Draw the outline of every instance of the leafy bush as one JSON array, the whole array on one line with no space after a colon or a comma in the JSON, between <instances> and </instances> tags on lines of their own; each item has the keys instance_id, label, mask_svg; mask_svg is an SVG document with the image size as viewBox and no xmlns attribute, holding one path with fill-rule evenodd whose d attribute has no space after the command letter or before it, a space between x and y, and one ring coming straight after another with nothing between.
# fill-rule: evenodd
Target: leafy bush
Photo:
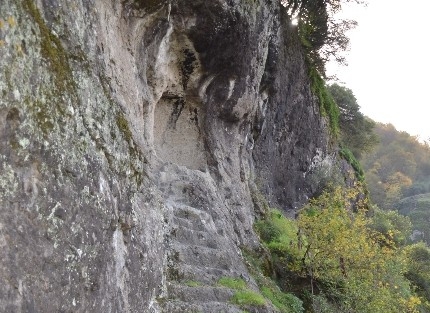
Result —
<instances>
[{"instance_id":1,"label":"leafy bush","mask_svg":"<svg viewBox=\"0 0 430 313\"><path fill-rule=\"evenodd\" d=\"M416 288L418 294L427 299L426 304L424 301L423 305L430 309L430 303L429 305L430 295L430 249L423 243L418 243L408 247L407 252L409 259L407 276ZM429 312L428 310L424 312Z\"/></svg>"},{"instance_id":2,"label":"leafy bush","mask_svg":"<svg viewBox=\"0 0 430 313\"><path fill-rule=\"evenodd\" d=\"M293 294L281 291L277 283L266 274L262 274L266 271L267 262L266 258L263 256L247 250L242 250L243 254L246 260L249 272L251 273L265 298L269 301L282 313L304 313L303 302Z\"/></svg>"},{"instance_id":3,"label":"leafy bush","mask_svg":"<svg viewBox=\"0 0 430 313\"><path fill-rule=\"evenodd\" d=\"M409 240L412 230L412 225L410 220L408 217L401 215L395 211L389 211L381 210L375 206L374 210L370 225L371 228L384 235L387 239L392 240L398 245L405 245Z\"/></svg>"},{"instance_id":4,"label":"leafy bush","mask_svg":"<svg viewBox=\"0 0 430 313\"><path fill-rule=\"evenodd\" d=\"M255 223L255 227L262 240L265 242L272 251L279 251L280 253L284 253L288 251L291 246L296 243L297 239L297 226L294 220L287 219L279 210L271 209L264 220L258 221Z\"/></svg>"},{"instance_id":5,"label":"leafy bush","mask_svg":"<svg viewBox=\"0 0 430 313\"><path fill-rule=\"evenodd\" d=\"M318 295L311 296L312 300L312 308L314 313L341 313L338 308L336 308L334 304L329 302L326 297L322 294Z\"/></svg>"},{"instance_id":6,"label":"leafy bush","mask_svg":"<svg viewBox=\"0 0 430 313\"><path fill-rule=\"evenodd\" d=\"M300 313L304 312L303 301L298 298L290 293L282 293L279 289L275 289L265 286L264 285L261 289L263 295L272 302L273 305L277 308L283 313Z\"/></svg>"},{"instance_id":7,"label":"leafy bush","mask_svg":"<svg viewBox=\"0 0 430 313\"><path fill-rule=\"evenodd\" d=\"M343 189L335 188L329 192L325 192L302 209L296 221L287 219L278 211L272 210L263 222L257 223L256 229L261 233L268 229L270 236L264 237L270 241L264 243L271 250L273 267L278 281L288 292L288 287L295 284L300 286L305 307L312 312L346 312L377 313L416 312L420 301L411 288L410 283L405 277L408 261L405 253L398 244L404 242L405 234L397 230L408 227L407 220L395 215L379 215L376 221L372 222L368 216L368 205L365 199L357 201L358 196L361 192L360 188ZM290 299L285 292L277 293L275 288L261 286L260 278L260 287L264 295L283 312L291 312ZM372 225L380 227L385 233L378 232ZM296 301L298 309L303 306Z\"/></svg>"},{"instance_id":8,"label":"leafy bush","mask_svg":"<svg viewBox=\"0 0 430 313\"><path fill-rule=\"evenodd\" d=\"M267 243L276 240L280 237L281 233L281 230L276 227L271 220L260 220L262 221L258 221L255 223L255 227L260 236L260 237L263 241Z\"/></svg>"}]
</instances>

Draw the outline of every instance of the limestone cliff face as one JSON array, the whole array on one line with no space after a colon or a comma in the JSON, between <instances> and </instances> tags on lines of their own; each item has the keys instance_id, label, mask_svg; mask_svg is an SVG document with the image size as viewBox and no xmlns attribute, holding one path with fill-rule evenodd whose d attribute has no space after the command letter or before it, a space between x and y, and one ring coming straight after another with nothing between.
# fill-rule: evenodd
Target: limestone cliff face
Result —
<instances>
[{"instance_id":1,"label":"limestone cliff face","mask_svg":"<svg viewBox=\"0 0 430 313\"><path fill-rule=\"evenodd\" d=\"M315 173L332 165L328 130L311 93L305 64L298 38L277 0L172 0L168 1L140 0L1 0L0 9L0 312L241 312L241 308L228 302L234 291L215 285L220 277L242 277L252 289L258 289L244 264L241 247L256 248L260 243L251 226L260 209L258 199L265 198L271 204L291 213L319 188ZM268 304L255 312L274 312L275 308Z\"/></svg>"}]
</instances>

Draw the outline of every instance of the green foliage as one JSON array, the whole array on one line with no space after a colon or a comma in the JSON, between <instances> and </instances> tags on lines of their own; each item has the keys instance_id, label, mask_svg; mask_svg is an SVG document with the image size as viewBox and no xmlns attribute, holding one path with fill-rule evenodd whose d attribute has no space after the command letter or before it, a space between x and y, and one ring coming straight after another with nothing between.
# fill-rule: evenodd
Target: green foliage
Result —
<instances>
[{"instance_id":1,"label":"green foliage","mask_svg":"<svg viewBox=\"0 0 430 313\"><path fill-rule=\"evenodd\" d=\"M236 292L233 296L231 300L232 303L242 306L263 306L267 303L266 302L265 298L260 294L254 291L245 289L247 290L241 290Z\"/></svg>"},{"instance_id":2,"label":"green foliage","mask_svg":"<svg viewBox=\"0 0 430 313\"><path fill-rule=\"evenodd\" d=\"M409 197L404 198L398 203L398 207L401 212L407 214L411 212L407 212L412 210L414 211L421 210L422 210L426 211L430 209L430 193L422 193L424 194L420 194Z\"/></svg>"},{"instance_id":3,"label":"green foliage","mask_svg":"<svg viewBox=\"0 0 430 313\"><path fill-rule=\"evenodd\" d=\"M409 218L400 214L395 211L390 211L380 210L379 208L375 207L373 212L373 216L370 223L370 228L382 234L389 240L393 240L397 246L402 246L407 244L412 231L412 224Z\"/></svg>"},{"instance_id":4,"label":"green foliage","mask_svg":"<svg viewBox=\"0 0 430 313\"><path fill-rule=\"evenodd\" d=\"M303 305L303 301L298 298L294 295L290 293L284 293L276 289L264 286L261 289L262 293L266 298L270 300L273 305L282 313L300 313L304 312Z\"/></svg>"},{"instance_id":5,"label":"green foliage","mask_svg":"<svg viewBox=\"0 0 430 313\"><path fill-rule=\"evenodd\" d=\"M269 301L282 313L304 313L303 303L300 299L291 293L282 292L274 280L270 278L270 271L268 271L268 264L269 260L267 259L269 256L264 254L262 255L252 252L244 250L243 253L249 271L254 278L265 298Z\"/></svg>"},{"instance_id":6,"label":"green foliage","mask_svg":"<svg viewBox=\"0 0 430 313\"><path fill-rule=\"evenodd\" d=\"M342 145L348 148L352 152L355 157L360 158L363 152L370 152L377 142L377 136L373 131L375 124L373 121L367 118L360 112L360 108L354 95L350 89L335 84L331 84L327 88L337 105L338 105L340 114L339 117L340 137Z\"/></svg>"},{"instance_id":7,"label":"green foliage","mask_svg":"<svg viewBox=\"0 0 430 313\"><path fill-rule=\"evenodd\" d=\"M242 306L263 306L267 303L262 295L248 288L246 283L243 279L230 277L221 277L217 283L217 285L225 287L232 289L236 291L230 301L235 304Z\"/></svg>"},{"instance_id":8,"label":"green foliage","mask_svg":"<svg viewBox=\"0 0 430 313\"><path fill-rule=\"evenodd\" d=\"M346 148L342 148L339 152L340 156L344 158L353 168L355 172L357 179L361 182L365 181L364 180L364 172L359 162L355 157L353 153L348 149Z\"/></svg>"},{"instance_id":9,"label":"green foliage","mask_svg":"<svg viewBox=\"0 0 430 313\"><path fill-rule=\"evenodd\" d=\"M330 303L326 296L323 294L318 294L320 295L315 295L311 296L312 304L312 311L315 313L342 313L344 312L333 303Z\"/></svg>"},{"instance_id":10,"label":"green foliage","mask_svg":"<svg viewBox=\"0 0 430 313\"><path fill-rule=\"evenodd\" d=\"M298 31L310 65L317 70L323 77L325 73L325 63L330 60L334 60L342 64L346 62L342 54L349 47L349 38L344 34L350 29L355 27L357 22L349 20L342 20L334 17L337 12L341 10L341 4L353 1L359 3L359 0L348 0L340 1L336 0L318 1L296 0L282 0L287 9L287 11L293 15L297 15L299 19Z\"/></svg>"},{"instance_id":11,"label":"green foliage","mask_svg":"<svg viewBox=\"0 0 430 313\"><path fill-rule=\"evenodd\" d=\"M418 295L419 295L426 300L422 302L419 307L421 312L430 312L430 250L423 242L416 244L412 245L407 248L407 252L409 259L408 267L408 271L406 275L415 287Z\"/></svg>"},{"instance_id":12,"label":"green foliage","mask_svg":"<svg viewBox=\"0 0 430 313\"><path fill-rule=\"evenodd\" d=\"M430 217L430 193L425 193L401 199L397 205L400 213L405 215L409 217L413 225L413 229L419 232L417 238L414 238L414 240L424 240L428 245L430 242L430 223L429 225Z\"/></svg>"},{"instance_id":13,"label":"green foliage","mask_svg":"<svg viewBox=\"0 0 430 313\"><path fill-rule=\"evenodd\" d=\"M397 131L393 125L389 124L382 124L378 123L374 129L379 139L380 143L376 145L373 151L362 156L361 161L366 174L366 180L372 200L380 207L384 209L388 209L399 208L399 202L403 198L430 192L430 147L419 142L416 137L412 136L405 132Z\"/></svg>"},{"instance_id":14,"label":"green foliage","mask_svg":"<svg viewBox=\"0 0 430 313\"><path fill-rule=\"evenodd\" d=\"M394 209L409 217L411 221L416 234L422 234L414 239L423 239L428 243L430 243L430 195L430 148L428 144L419 142L416 137L412 136L405 132L397 131L393 125L389 124L382 124L378 123L375 128L375 132L379 138L380 143L376 145L373 151L362 156L361 162L365 171L366 177L366 184L368 188L371 199L377 206L384 210Z\"/></svg>"},{"instance_id":15,"label":"green foliage","mask_svg":"<svg viewBox=\"0 0 430 313\"><path fill-rule=\"evenodd\" d=\"M247 288L246 282L243 280L238 278L226 277L221 277L218 282L218 285L226 287L232 289L239 290L243 290Z\"/></svg>"},{"instance_id":16,"label":"green foliage","mask_svg":"<svg viewBox=\"0 0 430 313\"><path fill-rule=\"evenodd\" d=\"M273 251L278 251L281 253L287 252L291 245L295 244L297 240L297 227L296 223L292 220L285 218L282 213L278 210L270 210L265 220L258 221L254 224L256 229L263 241L267 243L269 248Z\"/></svg>"},{"instance_id":17,"label":"green foliage","mask_svg":"<svg viewBox=\"0 0 430 313\"><path fill-rule=\"evenodd\" d=\"M256 229L266 239L265 243L271 252L273 265L278 282L284 287L284 293L289 290L295 290L305 303L308 310L312 312L358 312L362 313L417 312L417 308L421 301L410 287L410 283L405 277L408 261L406 253L399 245L405 242L410 225L406 219L395 213L374 213L378 218L373 222L368 216L368 203L364 200L360 200L361 189L356 188L348 189L336 188L311 201L300 213L296 222L279 215L280 211L272 211L264 221L257 223ZM280 299L287 299L287 295L273 296L271 288L260 287L264 295L276 305L282 307L283 303ZM384 232L377 232L378 227Z\"/></svg>"},{"instance_id":18,"label":"green foliage","mask_svg":"<svg viewBox=\"0 0 430 313\"><path fill-rule=\"evenodd\" d=\"M311 83L312 91L318 98L320 104L320 108L323 116L327 116L329 120L330 129L332 134L337 137L339 133L339 109L327 89L324 81L315 67L311 66L309 72Z\"/></svg>"},{"instance_id":19,"label":"green foliage","mask_svg":"<svg viewBox=\"0 0 430 313\"><path fill-rule=\"evenodd\" d=\"M404 254L398 252L394 241L379 233L370 230L368 226L370 221L366 216L365 203L356 203L355 214L348 210L357 197L357 191L353 189L345 191L338 189L333 192L325 194L310 203L299 217L298 224L303 233L306 250L304 257L304 266L309 275L321 283L326 294L336 299L343 299L340 306L343 311L353 310L359 312L412 312L415 308L415 299L407 281L403 275L406 271ZM318 214L308 214L309 210L316 210Z\"/></svg>"}]
</instances>

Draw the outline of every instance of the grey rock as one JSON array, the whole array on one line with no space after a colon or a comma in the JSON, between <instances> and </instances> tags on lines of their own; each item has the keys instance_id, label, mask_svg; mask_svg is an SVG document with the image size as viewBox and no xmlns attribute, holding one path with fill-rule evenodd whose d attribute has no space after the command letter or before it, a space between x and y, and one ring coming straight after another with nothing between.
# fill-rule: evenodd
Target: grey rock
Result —
<instances>
[{"instance_id":1,"label":"grey rock","mask_svg":"<svg viewBox=\"0 0 430 313\"><path fill-rule=\"evenodd\" d=\"M0 8L0 312L241 312L240 308L228 301L234 291L215 286L222 276L245 278L251 290L259 290L244 264L241 247L257 248L259 240L252 227L258 208L256 197L266 197L271 204L291 213L318 189L311 173L323 166L332 154L326 122L320 115L318 104L311 92L305 63L299 40L280 4L274 0L153 1L85 0L1 0ZM268 304L252 311L275 312ZM186 285L189 280L203 285L197 290Z\"/></svg>"}]
</instances>

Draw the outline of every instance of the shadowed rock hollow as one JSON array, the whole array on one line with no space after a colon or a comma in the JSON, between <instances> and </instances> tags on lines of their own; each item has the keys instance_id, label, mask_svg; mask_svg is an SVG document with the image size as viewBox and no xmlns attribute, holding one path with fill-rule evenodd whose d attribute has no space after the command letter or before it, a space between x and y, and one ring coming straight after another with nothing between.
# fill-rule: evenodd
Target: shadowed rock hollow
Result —
<instances>
[{"instance_id":1,"label":"shadowed rock hollow","mask_svg":"<svg viewBox=\"0 0 430 313\"><path fill-rule=\"evenodd\" d=\"M313 173L332 164L327 126L311 93L304 59L297 34L277 0L150 1L82 0L1 0L0 9L0 312L241 312L241 308L231 303L232 290L215 284L222 277L242 277L251 289L259 290L244 263L241 248L257 249L259 241L251 226L262 208L255 199L266 198L269 204L291 213L321 186ZM254 312L276 312L268 303Z\"/></svg>"}]
</instances>

